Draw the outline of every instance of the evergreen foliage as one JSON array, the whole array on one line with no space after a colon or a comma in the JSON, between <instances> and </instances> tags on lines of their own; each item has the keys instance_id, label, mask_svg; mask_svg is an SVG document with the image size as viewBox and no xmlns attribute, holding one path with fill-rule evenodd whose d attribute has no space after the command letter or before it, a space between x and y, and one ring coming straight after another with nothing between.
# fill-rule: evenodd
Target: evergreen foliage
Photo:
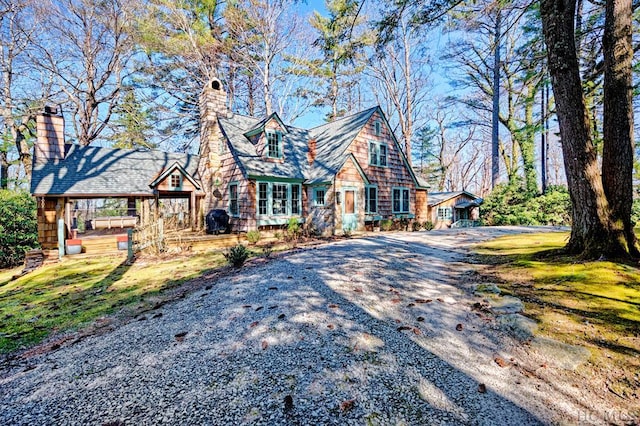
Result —
<instances>
[{"instance_id":1,"label":"evergreen foliage","mask_svg":"<svg viewBox=\"0 0 640 426\"><path fill-rule=\"evenodd\" d=\"M571 204L567 188L562 186L550 186L544 194L532 195L525 190L523 181L519 180L511 184L499 184L485 200L481 208L481 218L484 224L493 226L508 225L571 225Z\"/></svg>"},{"instance_id":2,"label":"evergreen foliage","mask_svg":"<svg viewBox=\"0 0 640 426\"><path fill-rule=\"evenodd\" d=\"M27 193L4 190L0 190L0 268L12 267L20 264L23 260L26 251L38 247L38 239L36 213L36 201Z\"/></svg>"}]
</instances>

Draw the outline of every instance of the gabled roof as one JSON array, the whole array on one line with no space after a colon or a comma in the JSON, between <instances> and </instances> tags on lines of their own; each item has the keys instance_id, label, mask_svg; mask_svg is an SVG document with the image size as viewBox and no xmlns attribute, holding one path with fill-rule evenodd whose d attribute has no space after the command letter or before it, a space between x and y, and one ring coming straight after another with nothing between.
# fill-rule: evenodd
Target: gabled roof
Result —
<instances>
[{"instance_id":1,"label":"gabled roof","mask_svg":"<svg viewBox=\"0 0 640 426\"><path fill-rule=\"evenodd\" d=\"M305 176L309 183L316 183L330 181L338 173L345 161L344 155L348 147L371 117L378 109L378 107L374 107L361 112L317 127L309 130L309 137L318 140L315 159L312 166L306 171Z\"/></svg>"},{"instance_id":2,"label":"gabled roof","mask_svg":"<svg viewBox=\"0 0 640 426\"><path fill-rule=\"evenodd\" d=\"M277 122L284 131L287 132L287 128L280 118L277 113L274 112L261 121L257 123L253 129L251 129L244 133L245 137L249 138L263 132L265 130L265 126L269 121L273 119L277 121Z\"/></svg>"},{"instance_id":3,"label":"gabled roof","mask_svg":"<svg viewBox=\"0 0 640 426\"><path fill-rule=\"evenodd\" d=\"M289 132L283 135L283 145L284 161L275 161L266 160L257 153L256 146L244 135L248 130L255 129L261 121L255 118L235 114L231 117L225 118L219 118L218 122L223 133L232 148L232 153L240 166L245 176L259 177L264 176L304 180L303 169L306 155L307 131L290 127L286 129Z\"/></svg>"},{"instance_id":4,"label":"gabled roof","mask_svg":"<svg viewBox=\"0 0 640 426\"><path fill-rule=\"evenodd\" d=\"M150 185L162 171L174 164L178 165L197 182L199 178L197 172L199 156L194 155L137 149L117 149L89 146L69 145L64 160L49 161L43 164L34 163L31 184L32 195L101 196L152 195L153 191Z\"/></svg>"},{"instance_id":5,"label":"gabled roof","mask_svg":"<svg viewBox=\"0 0 640 426\"><path fill-rule=\"evenodd\" d=\"M164 180L168 176L176 170L177 170L186 178L192 183L197 190L201 190L200 183L195 180L178 162L174 162L172 165L164 170L150 183L150 187L154 188Z\"/></svg>"},{"instance_id":6,"label":"gabled roof","mask_svg":"<svg viewBox=\"0 0 640 426\"><path fill-rule=\"evenodd\" d=\"M429 206L434 206L440 204L453 198L457 197L461 195L466 195L470 198L472 198L472 202L474 206L480 205L483 201L483 199L469 192L465 191L456 191L452 192L438 192L428 193L427 201ZM460 206L465 202L466 201L461 201ZM466 206L467 207L471 205L471 203Z\"/></svg>"}]
</instances>

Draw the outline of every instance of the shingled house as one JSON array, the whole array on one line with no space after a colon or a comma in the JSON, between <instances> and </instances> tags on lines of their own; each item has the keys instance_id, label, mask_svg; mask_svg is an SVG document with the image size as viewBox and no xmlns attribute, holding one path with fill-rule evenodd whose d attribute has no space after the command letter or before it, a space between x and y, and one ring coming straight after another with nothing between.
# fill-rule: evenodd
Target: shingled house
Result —
<instances>
[{"instance_id":1,"label":"shingled house","mask_svg":"<svg viewBox=\"0 0 640 426\"><path fill-rule=\"evenodd\" d=\"M368 222L373 224L383 219L401 218L427 220L426 187L420 186L380 107L375 107L311 129L302 129L286 125L275 112L266 118L255 118L232 113L227 107L226 95L220 81L214 80L203 91L201 106L202 121L200 174L205 190L205 209L222 208L227 210L232 219L234 229L244 231L262 227L284 225L293 217L323 234L341 233L346 230L362 230Z\"/></svg>"},{"instance_id":2,"label":"shingled house","mask_svg":"<svg viewBox=\"0 0 640 426\"><path fill-rule=\"evenodd\" d=\"M144 202L179 197L188 200L191 229L202 229L204 216L210 209L224 209L229 213L234 232L285 225L292 217L325 235L363 229L384 219L402 218L428 221L427 188L419 182L380 108L375 107L311 129L302 129L284 124L277 114L259 118L235 114L228 109L226 94L219 80L215 79L204 88L200 98L201 130L199 155L178 154L145 150L115 149L65 144L63 117L50 109L39 116L31 191L38 199L39 236L43 246L53 248L57 245L56 224L60 218L64 220L67 236L74 226L72 215L75 198L119 198L128 200L127 224L141 214L135 208Z\"/></svg>"}]
</instances>

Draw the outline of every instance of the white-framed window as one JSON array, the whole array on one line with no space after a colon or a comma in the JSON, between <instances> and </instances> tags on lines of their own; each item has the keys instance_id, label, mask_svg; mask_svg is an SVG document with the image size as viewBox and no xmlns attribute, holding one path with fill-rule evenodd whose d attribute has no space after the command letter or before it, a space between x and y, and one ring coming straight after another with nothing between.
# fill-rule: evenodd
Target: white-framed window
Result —
<instances>
[{"instance_id":1,"label":"white-framed window","mask_svg":"<svg viewBox=\"0 0 640 426\"><path fill-rule=\"evenodd\" d=\"M373 142L369 142L369 164L371 165L387 167L387 155L388 151L387 149L387 145L383 143Z\"/></svg>"},{"instance_id":2,"label":"white-framed window","mask_svg":"<svg viewBox=\"0 0 640 426\"><path fill-rule=\"evenodd\" d=\"M285 216L300 215L302 211L301 189L301 185L297 183L273 182L258 182L257 201L257 212L259 216L267 216L271 215L278 216Z\"/></svg>"},{"instance_id":3,"label":"white-framed window","mask_svg":"<svg viewBox=\"0 0 640 426\"><path fill-rule=\"evenodd\" d=\"M267 215L268 209L268 196L269 186L267 182L262 182L258 184L258 215Z\"/></svg>"},{"instance_id":4,"label":"white-framed window","mask_svg":"<svg viewBox=\"0 0 640 426\"><path fill-rule=\"evenodd\" d=\"M179 173L174 173L170 175L170 188L175 189L180 189L182 185L182 175Z\"/></svg>"},{"instance_id":5,"label":"white-framed window","mask_svg":"<svg viewBox=\"0 0 640 426\"><path fill-rule=\"evenodd\" d=\"M282 143L282 132L266 131L267 145L267 157L272 158L283 158Z\"/></svg>"},{"instance_id":6,"label":"white-framed window","mask_svg":"<svg viewBox=\"0 0 640 426\"><path fill-rule=\"evenodd\" d=\"M229 188L229 212L230 216L239 216L239 211L238 192L238 183L230 183Z\"/></svg>"},{"instance_id":7,"label":"white-framed window","mask_svg":"<svg viewBox=\"0 0 640 426\"><path fill-rule=\"evenodd\" d=\"M438 220L451 220L453 216L452 208L450 207L438 207L437 212L437 216Z\"/></svg>"},{"instance_id":8,"label":"white-framed window","mask_svg":"<svg viewBox=\"0 0 640 426\"><path fill-rule=\"evenodd\" d=\"M392 188L392 201L393 213L409 213L410 207L410 190L407 188L400 188Z\"/></svg>"},{"instance_id":9,"label":"white-framed window","mask_svg":"<svg viewBox=\"0 0 640 426\"><path fill-rule=\"evenodd\" d=\"M313 193L313 198L314 206L324 206L325 204L326 190L325 188L314 188Z\"/></svg>"},{"instance_id":10,"label":"white-framed window","mask_svg":"<svg viewBox=\"0 0 640 426\"><path fill-rule=\"evenodd\" d=\"M287 215L288 193L288 185L284 184L272 183L272 215Z\"/></svg>"},{"instance_id":11,"label":"white-framed window","mask_svg":"<svg viewBox=\"0 0 640 426\"><path fill-rule=\"evenodd\" d=\"M365 213L377 213L378 209L377 210L378 203L377 186L365 186Z\"/></svg>"},{"instance_id":12,"label":"white-framed window","mask_svg":"<svg viewBox=\"0 0 640 426\"><path fill-rule=\"evenodd\" d=\"M374 123L374 132L376 136L380 136L381 134L381 128L382 126L380 121L378 120L377 119Z\"/></svg>"},{"instance_id":13,"label":"white-framed window","mask_svg":"<svg viewBox=\"0 0 640 426\"><path fill-rule=\"evenodd\" d=\"M299 215L301 212L301 189L299 184L291 184L291 215Z\"/></svg>"}]
</instances>

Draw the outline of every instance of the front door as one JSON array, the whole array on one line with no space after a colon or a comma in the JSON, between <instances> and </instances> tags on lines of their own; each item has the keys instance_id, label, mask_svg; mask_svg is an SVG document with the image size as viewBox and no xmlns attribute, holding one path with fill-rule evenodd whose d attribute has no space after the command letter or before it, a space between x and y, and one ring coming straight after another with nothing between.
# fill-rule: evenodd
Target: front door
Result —
<instances>
[{"instance_id":1,"label":"front door","mask_svg":"<svg viewBox=\"0 0 640 426\"><path fill-rule=\"evenodd\" d=\"M343 230L347 230L352 231L357 229L357 202L356 193L357 193L355 189L345 189L343 192L344 196L343 209L343 215L342 220L343 226Z\"/></svg>"}]
</instances>

